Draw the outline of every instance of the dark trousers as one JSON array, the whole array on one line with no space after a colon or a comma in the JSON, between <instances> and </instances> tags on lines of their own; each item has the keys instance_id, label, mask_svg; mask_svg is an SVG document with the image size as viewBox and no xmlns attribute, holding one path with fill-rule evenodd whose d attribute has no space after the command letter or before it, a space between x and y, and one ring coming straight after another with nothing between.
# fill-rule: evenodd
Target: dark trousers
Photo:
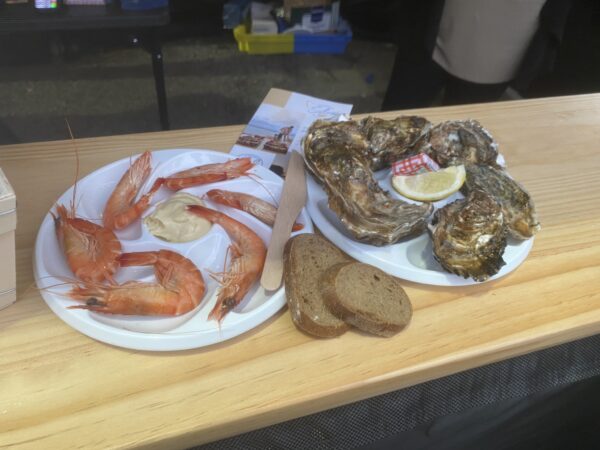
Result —
<instances>
[{"instance_id":1,"label":"dark trousers","mask_svg":"<svg viewBox=\"0 0 600 450\"><path fill-rule=\"evenodd\" d=\"M418 61L409 61L404 58L403 50L399 49L396 56L389 83L381 109L384 111L431 106L435 99L442 93L442 105L451 105L489 102L498 100L508 86L508 82L497 84L482 84L469 82L455 77L447 72L430 58L424 56Z\"/></svg>"}]
</instances>

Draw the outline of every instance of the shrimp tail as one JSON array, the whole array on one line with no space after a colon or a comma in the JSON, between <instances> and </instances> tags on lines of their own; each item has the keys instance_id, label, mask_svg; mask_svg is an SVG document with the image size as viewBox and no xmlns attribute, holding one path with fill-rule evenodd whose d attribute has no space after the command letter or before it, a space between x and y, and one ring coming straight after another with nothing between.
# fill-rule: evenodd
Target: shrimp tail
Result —
<instances>
[{"instance_id":1,"label":"shrimp tail","mask_svg":"<svg viewBox=\"0 0 600 450\"><path fill-rule=\"evenodd\" d=\"M151 162L152 156L150 151L146 151L137 159L131 165L129 171L124 175L130 178L131 182L136 185L139 184L147 177L151 170Z\"/></svg>"},{"instance_id":2,"label":"shrimp tail","mask_svg":"<svg viewBox=\"0 0 600 450\"><path fill-rule=\"evenodd\" d=\"M251 158L247 157L241 157L224 163L225 171L229 179L230 178L241 176L246 174L246 172L254 167L254 163L252 162Z\"/></svg>"},{"instance_id":3,"label":"shrimp tail","mask_svg":"<svg viewBox=\"0 0 600 450\"><path fill-rule=\"evenodd\" d=\"M212 189L205 194L209 199L223 205L238 209L242 209L242 205L240 200L232 195L228 195L229 193L220 189Z\"/></svg>"},{"instance_id":4,"label":"shrimp tail","mask_svg":"<svg viewBox=\"0 0 600 450\"><path fill-rule=\"evenodd\" d=\"M218 222L221 217L221 213L217 211L205 207L201 205L188 205L187 210L199 216L204 218L213 223Z\"/></svg>"},{"instance_id":5,"label":"shrimp tail","mask_svg":"<svg viewBox=\"0 0 600 450\"><path fill-rule=\"evenodd\" d=\"M117 216L115 222L126 220L128 222L127 225L135 220L140 217L147 210L154 195L160 188L164 183L165 178L158 178L154 183L150 189L146 194L142 195L138 201L132 205L131 210L123 214ZM119 228L123 228L119 222Z\"/></svg>"},{"instance_id":6,"label":"shrimp tail","mask_svg":"<svg viewBox=\"0 0 600 450\"><path fill-rule=\"evenodd\" d=\"M151 170L151 153L147 151L142 154L129 168L118 183L108 200L105 207L103 217L104 224L107 228L115 230L124 228L132 223L139 218L148 207L153 196L164 183L163 179L157 179L154 184L148 192L140 197L138 201L134 201L144 182L150 174Z\"/></svg>"}]
</instances>

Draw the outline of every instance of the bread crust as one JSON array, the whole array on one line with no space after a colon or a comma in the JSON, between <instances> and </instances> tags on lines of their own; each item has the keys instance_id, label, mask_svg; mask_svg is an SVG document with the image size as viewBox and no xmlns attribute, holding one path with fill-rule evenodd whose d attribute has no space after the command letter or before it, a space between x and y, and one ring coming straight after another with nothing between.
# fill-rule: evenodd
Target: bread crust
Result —
<instances>
[{"instance_id":1,"label":"bread crust","mask_svg":"<svg viewBox=\"0 0 600 450\"><path fill-rule=\"evenodd\" d=\"M334 265L329 268L321 277L321 284L323 291L323 297L327 306L332 313L349 324L363 331L373 334L385 337L393 336L407 326L412 316L412 307L408 298L402 289L401 294L401 307L404 308L406 322L400 323L394 323L388 320L387 317L374 315L370 311L354 308L346 302L340 295L338 283L341 281L338 278L343 269L353 264L362 264L355 262L348 262ZM381 270L372 268L386 277L392 277Z\"/></svg>"},{"instance_id":2,"label":"bread crust","mask_svg":"<svg viewBox=\"0 0 600 450\"><path fill-rule=\"evenodd\" d=\"M339 336L344 333L349 329L349 325L341 320L336 324L329 324L317 321L303 310L299 292L299 285L304 281L298 277L298 268L295 266L301 262L295 260L294 255L294 249L296 245L305 245L305 240L314 239L319 239L319 244L323 246L323 251L334 251L339 254L340 259L347 259L347 256L323 238L317 235L300 234L288 240L284 248L284 279L286 300L291 314L292 320L299 329L313 336L325 338L330 338ZM318 279L313 281L318 284Z\"/></svg>"}]
</instances>

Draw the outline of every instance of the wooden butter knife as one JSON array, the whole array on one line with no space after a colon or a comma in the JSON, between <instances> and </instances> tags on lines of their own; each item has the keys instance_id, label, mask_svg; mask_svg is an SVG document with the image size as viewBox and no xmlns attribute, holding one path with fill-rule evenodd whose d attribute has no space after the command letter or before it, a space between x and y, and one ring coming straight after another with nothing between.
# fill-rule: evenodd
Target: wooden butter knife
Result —
<instances>
[{"instance_id":1,"label":"wooden butter knife","mask_svg":"<svg viewBox=\"0 0 600 450\"><path fill-rule=\"evenodd\" d=\"M283 255L284 247L291 234L292 227L294 223L306 202L307 192L303 157L297 151L292 151L290 157L286 175L271 237L261 278L261 284L265 290L276 290L281 286L283 272Z\"/></svg>"}]
</instances>

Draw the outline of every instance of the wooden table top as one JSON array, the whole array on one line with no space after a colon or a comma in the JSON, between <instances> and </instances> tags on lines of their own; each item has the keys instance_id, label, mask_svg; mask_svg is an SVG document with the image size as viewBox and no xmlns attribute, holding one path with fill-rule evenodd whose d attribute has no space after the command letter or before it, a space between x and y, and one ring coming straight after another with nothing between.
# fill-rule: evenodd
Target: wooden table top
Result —
<instances>
[{"instance_id":1,"label":"wooden table top","mask_svg":"<svg viewBox=\"0 0 600 450\"><path fill-rule=\"evenodd\" d=\"M59 195L73 183L75 162L72 145L65 140L0 147L0 165L16 190L18 205L17 252L18 302L0 312L0 448L184 448L344 404L506 358L598 333L600 324L600 95L578 96L415 110L434 122L450 119L476 118L490 130L499 143L512 175L526 186L534 198L542 226L529 257L515 272L494 282L458 288L432 287L405 282L406 290L414 306L414 318L409 328L392 338L376 338L350 331L338 339L318 340L296 331L286 308L259 327L235 339L203 349L166 353L125 350L95 341L69 327L51 312L36 290L32 272L32 254L35 236L42 219ZM122 157L143 151L182 147L204 148L228 151L243 126L222 127L86 139L79 140L81 176ZM397 114L379 114L388 119Z\"/></svg>"}]
</instances>

